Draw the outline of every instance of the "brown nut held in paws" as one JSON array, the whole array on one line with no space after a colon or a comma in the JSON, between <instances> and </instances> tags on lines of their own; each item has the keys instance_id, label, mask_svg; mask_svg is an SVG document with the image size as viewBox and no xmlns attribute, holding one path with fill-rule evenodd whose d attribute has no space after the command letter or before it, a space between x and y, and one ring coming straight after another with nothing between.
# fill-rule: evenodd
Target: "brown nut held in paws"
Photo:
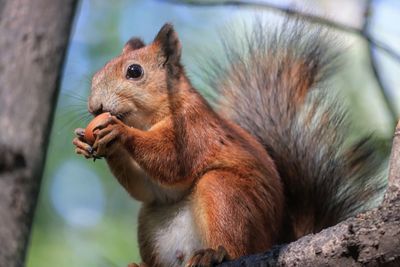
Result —
<instances>
[{"instance_id":1,"label":"brown nut held in paws","mask_svg":"<svg viewBox=\"0 0 400 267\"><path fill-rule=\"evenodd\" d=\"M88 144L93 145L96 139L94 134L93 129L101 123L103 122L111 116L112 115L108 112L105 112L95 117L87 126L85 130L84 137L84 138Z\"/></svg>"}]
</instances>

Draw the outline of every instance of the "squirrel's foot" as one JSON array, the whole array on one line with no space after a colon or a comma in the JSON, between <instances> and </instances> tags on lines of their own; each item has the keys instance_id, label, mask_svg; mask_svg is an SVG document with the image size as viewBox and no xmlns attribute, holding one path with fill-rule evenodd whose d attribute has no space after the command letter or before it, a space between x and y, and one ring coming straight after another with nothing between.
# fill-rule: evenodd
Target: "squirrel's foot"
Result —
<instances>
[{"instance_id":1,"label":"squirrel's foot","mask_svg":"<svg viewBox=\"0 0 400 267\"><path fill-rule=\"evenodd\" d=\"M196 251L186 265L186 267L198 267L213 266L221 263L226 260L230 260L227 252L225 248L221 246L219 246L217 250L211 249L204 249Z\"/></svg>"},{"instance_id":2,"label":"squirrel's foot","mask_svg":"<svg viewBox=\"0 0 400 267\"><path fill-rule=\"evenodd\" d=\"M149 266L145 263L135 264L137 263L131 263L126 267L147 267Z\"/></svg>"},{"instance_id":3,"label":"squirrel's foot","mask_svg":"<svg viewBox=\"0 0 400 267\"><path fill-rule=\"evenodd\" d=\"M106 156L114 150L112 146L118 141L124 142L127 138L129 134L129 127L124 124L114 116L112 116L104 122L93 129L93 131L98 130L96 133L96 139L93 145L94 155L100 157Z\"/></svg>"}]
</instances>

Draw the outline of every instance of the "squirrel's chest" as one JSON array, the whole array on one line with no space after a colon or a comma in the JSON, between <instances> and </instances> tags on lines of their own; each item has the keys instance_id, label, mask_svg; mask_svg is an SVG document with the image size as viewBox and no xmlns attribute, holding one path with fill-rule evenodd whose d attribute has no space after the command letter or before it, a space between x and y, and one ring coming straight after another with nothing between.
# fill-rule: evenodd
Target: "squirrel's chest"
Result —
<instances>
[{"instance_id":1,"label":"squirrel's chest","mask_svg":"<svg viewBox=\"0 0 400 267\"><path fill-rule=\"evenodd\" d=\"M189 204L177 204L173 206L163 207L143 207L140 214L139 223L139 242L141 255L144 262L149 263L153 266L184 266L184 264L192 255L194 251L202 248L201 240L193 218L193 214Z\"/></svg>"}]
</instances>

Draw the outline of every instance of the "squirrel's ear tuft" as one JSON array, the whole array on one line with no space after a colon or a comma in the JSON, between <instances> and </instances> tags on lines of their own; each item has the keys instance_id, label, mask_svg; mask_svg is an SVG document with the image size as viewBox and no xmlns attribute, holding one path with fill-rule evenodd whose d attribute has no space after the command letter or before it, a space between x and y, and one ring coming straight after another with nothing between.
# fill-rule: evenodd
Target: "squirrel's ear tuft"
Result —
<instances>
[{"instance_id":1,"label":"squirrel's ear tuft","mask_svg":"<svg viewBox=\"0 0 400 267\"><path fill-rule=\"evenodd\" d=\"M123 49L123 53L130 52L128 51L133 51L141 48L145 46L145 43L139 38L133 37L126 43Z\"/></svg>"},{"instance_id":2,"label":"squirrel's ear tuft","mask_svg":"<svg viewBox=\"0 0 400 267\"><path fill-rule=\"evenodd\" d=\"M174 29L172 24L166 23L160 30L154 40L154 44L160 48L161 55L164 59L164 64L166 63L179 64L181 55L181 44L177 34Z\"/></svg>"}]
</instances>

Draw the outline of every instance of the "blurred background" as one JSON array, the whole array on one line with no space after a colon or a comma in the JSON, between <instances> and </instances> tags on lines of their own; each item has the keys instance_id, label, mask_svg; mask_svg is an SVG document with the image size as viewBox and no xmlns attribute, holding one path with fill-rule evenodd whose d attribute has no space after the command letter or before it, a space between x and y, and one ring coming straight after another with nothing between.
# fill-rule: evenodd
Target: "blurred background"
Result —
<instances>
[{"instance_id":1,"label":"blurred background","mask_svg":"<svg viewBox=\"0 0 400 267\"><path fill-rule=\"evenodd\" d=\"M77 11L63 74L60 94L58 100L38 206L37 206L27 261L27 267L114 266L125 266L131 261L140 262L137 241L137 215L140 205L129 196L112 176L103 159L94 162L75 155L72 143L74 129L80 127L84 128L91 118L86 109L86 100L89 93L91 76L109 60L120 53L125 42L132 36L139 36L150 43L161 26L167 21L174 24L183 44L183 61L195 86L209 99L214 95L202 82L201 75L202 60L220 48L218 39L225 26L252 19L255 13L260 13L271 24L280 16L269 10L225 6L221 7L202 7L172 4L165 1L142 1L122 0L118 1L82 0ZM343 65L331 83L332 87L339 89L350 108L350 116L353 126L353 135L372 132L381 144L379 151L383 158L387 155L394 127L394 114L400 114L400 62L378 49L373 49L372 53L376 59L376 66L394 111L390 112L371 68L368 44L358 35L337 31L337 35L344 48ZM277 0L264 2L297 9L354 27L362 28L365 14L364 7L366 0L323 0L291 1ZM400 0L381 0L373 3L370 15L370 33L378 40L385 43L400 54Z\"/></svg>"}]
</instances>

